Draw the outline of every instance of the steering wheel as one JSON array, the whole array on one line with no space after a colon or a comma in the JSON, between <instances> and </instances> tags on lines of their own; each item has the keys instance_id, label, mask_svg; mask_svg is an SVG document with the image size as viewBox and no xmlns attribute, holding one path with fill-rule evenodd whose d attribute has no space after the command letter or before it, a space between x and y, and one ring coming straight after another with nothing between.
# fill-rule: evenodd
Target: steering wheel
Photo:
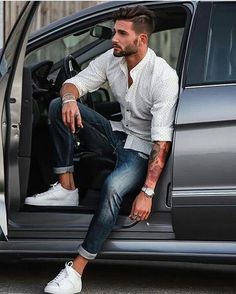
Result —
<instances>
[{"instance_id":1,"label":"steering wheel","mask_svg":"<svg viewBox=\"0 0 236 294\"><path fill-rule=\"evenodd\" d=\"M77 61L72 55L69 55L64 58L63 63L64 71L66 79L68 79L74 76L81 71L81 69Z\"/></svg>"},{"instance_id":2,"label":"steering wheel","mask_svg":"<svg viewBox=\"0 0 236 294\"><path fill-rule=\"evenodd\" d=\"M81 71L81 69L78 63L75 58L71 55L69 55L65 57L62 62L62 67L61 67L55 80L54 86L54 90L57 92L59 92L61 88L64 81L70 78L71 78L77 74Z\"/></svg>"},{"instance_id":3,"label":"steering wheel","mask_svg":"<svg viewBox=\"0 0 236 294\"><path fill-rule=\"evenodd\" d=\"M80 66L77 61L72 55L69 55L65 57L63 61L63 66L60 75L64 75L63 80L63 81L67 79L71 78L80 72L81 70ZM94 103L93 101L90 93L87 93L87 94L81 97L80 97L79 101L84 104L93 109L94 109Z\"/></svg>"}]
</instances>

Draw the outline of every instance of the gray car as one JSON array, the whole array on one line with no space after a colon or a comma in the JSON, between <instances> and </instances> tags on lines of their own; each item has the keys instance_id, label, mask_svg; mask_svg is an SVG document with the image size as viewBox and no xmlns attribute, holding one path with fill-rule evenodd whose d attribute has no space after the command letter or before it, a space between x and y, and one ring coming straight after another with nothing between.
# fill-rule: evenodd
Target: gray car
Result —
<instances>
[{"instance_id":1,"label":"gray car","mask_svg":"<svg viewBox=\"0 0 236 294\"><path fill-rule=\"evenodd\" d=\"M78 246L85 236L89 224L99 200L99 190L105 178L113 168L115 159L108 156L102 157L83 149L83 144L75 136L75 178L80 189L80 203L78 207L35 207L23 204L27 196L47 190L50 184L55 180L52 170L52 150L48 126L48 108L50 101L58 96L60 88L64 80L72 76L85 67L89 61L112 47L111 41L112 13L121 6L143 4L155 12L157 21L156 30L149 45L172 66L176 69L179 77L179 99L176 113L172 148L167 164L156 189L151 216L147 221L139 222L133 221L128 217L134 195L127 195L112 233L99 254L100 258L168 260L207 262L235 263L236 259L236 82L236 2L214 2L170 1L107 2L79 12L51 24L31 35L30 26L40 3L32 1L26 4L1 54L0 69L0 106L2 131L0 135L0 250L1 256L13 255L48 256L62 256L76 254ZM120 120L120 109L112 94L108 85L104 84L101 88L81 99L81 103L85 103L109 119Z\"/></svg>"}]
</instances>

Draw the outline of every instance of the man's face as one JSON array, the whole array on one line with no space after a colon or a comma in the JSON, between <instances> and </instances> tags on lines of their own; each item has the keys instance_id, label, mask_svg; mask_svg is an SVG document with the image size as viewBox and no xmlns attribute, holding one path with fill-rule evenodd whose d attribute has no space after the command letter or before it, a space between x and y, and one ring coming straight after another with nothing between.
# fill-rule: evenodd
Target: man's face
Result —
<instances>
[{"instance_id":1,"label":"man's face","mask_svg":"<svg viewBox=\"0 0 236 294\"><path fill-rule=\"evenodd\" d=\"M134 31L132 22L125 20L117 20L114 27L114 33L115 33L112 39L112 42L114 50L113 54L117 57L128 56L132 55L138 52L139 42L140 42L139 37L139 35Z\"/></svg>"}]
</instances>

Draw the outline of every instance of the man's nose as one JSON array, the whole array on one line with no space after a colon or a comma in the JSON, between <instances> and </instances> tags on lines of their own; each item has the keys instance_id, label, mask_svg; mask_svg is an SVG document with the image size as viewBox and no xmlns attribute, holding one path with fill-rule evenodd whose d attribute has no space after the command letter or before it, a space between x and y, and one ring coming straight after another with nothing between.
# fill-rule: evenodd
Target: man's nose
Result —
<instances>
[{"instance_id":1,"label":"man's nose","mask_svg":"<svg viewBox=\"0 0 236 294\"><path fill-rule=\"evenodd\" d=\"M117 35L118 34L114 33L112 38L112 42L115 43L117 43L118 42Z\"/></svg>"}]
</instances>

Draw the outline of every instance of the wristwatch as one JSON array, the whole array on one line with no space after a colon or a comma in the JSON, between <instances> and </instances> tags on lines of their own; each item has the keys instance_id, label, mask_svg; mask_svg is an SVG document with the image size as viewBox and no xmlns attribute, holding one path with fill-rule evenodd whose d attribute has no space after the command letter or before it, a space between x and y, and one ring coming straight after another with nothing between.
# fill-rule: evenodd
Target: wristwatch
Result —
<instances>
[{"instance_id":1,"label":"wristwatch","mask_svg":"<svg viewBox=\"0 0 236 294\"><path fill-rule=\"evenodd\" d=\"M154 198L152 197L156 194L155 193L153 188L149 188L144 186L141 190L145 193L145 197L146 196L149 198Z\"/></svg>"}]
</instances>

